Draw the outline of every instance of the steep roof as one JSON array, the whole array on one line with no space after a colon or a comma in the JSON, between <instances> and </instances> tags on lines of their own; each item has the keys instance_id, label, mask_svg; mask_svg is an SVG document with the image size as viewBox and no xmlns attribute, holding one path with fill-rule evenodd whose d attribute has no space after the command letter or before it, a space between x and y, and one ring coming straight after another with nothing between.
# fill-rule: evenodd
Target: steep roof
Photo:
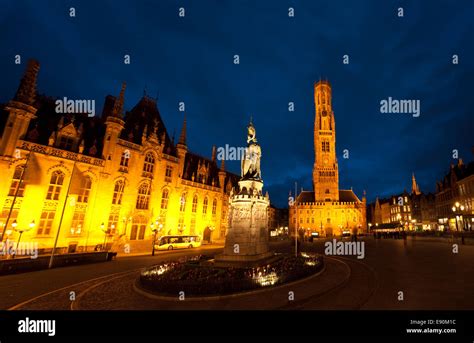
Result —
<instances>
[{"instance_id":1,"label":"steep roof","mask_svg":"<svg viewBox=\"0 0 474 343\"><path fill-rule=\"evenodd\" d=\"M207 158L191 152L187 152L185 156L184 169L182 174L182 178L186 180L193 181L193 175L194 177L194 182L198 182L198 175L201 167L206 176L202 182L202 183L211 186L214 180L214 187L221 187L218 175L220 168L218 168L216 162L211 160ZM238 187L238 181L241 177L237 175L226 171L226 177L224 181L227 190L230 181L230 187Z\"/></svg>"}]
</instances>

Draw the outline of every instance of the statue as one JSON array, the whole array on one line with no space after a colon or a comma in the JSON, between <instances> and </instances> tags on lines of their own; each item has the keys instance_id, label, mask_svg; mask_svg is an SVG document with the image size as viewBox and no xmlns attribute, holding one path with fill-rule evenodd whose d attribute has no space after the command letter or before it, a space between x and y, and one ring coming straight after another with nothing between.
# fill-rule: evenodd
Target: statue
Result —
<instances>
[{"instance_id":1,"label":"statue","mask_svg":"<svg viewBox=\"0 0 474 343\"><path fill-rule=\"evenodd\" d=\"M248 134L247 141L248 145L243 156L241 164L241 175L242 179L261 179L260 161L261 155L261 146L257 143L255 126L254 128L252 121L247 127Z\"/></svg>"}]
</instances>

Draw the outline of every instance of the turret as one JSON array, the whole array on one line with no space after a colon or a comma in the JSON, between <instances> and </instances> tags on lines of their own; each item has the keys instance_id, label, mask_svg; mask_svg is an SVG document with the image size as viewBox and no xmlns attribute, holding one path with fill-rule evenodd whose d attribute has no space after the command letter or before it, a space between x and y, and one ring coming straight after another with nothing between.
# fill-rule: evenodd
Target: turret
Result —
<instances>
[{"instance_id":1,"label":"turret","mask_svg":"<svg viewBox=\"0 0 474 343\"><path fill-rule=\"evenodd\" d=\"M225 192L225 179L226 175L225 168L225 161L226 160L222 159L220 169L218 173L219 180L219 184L221 188L222 191Z\"/></svg>"},{"instance_id":2,"label":"turret","mask_svg":"<svg viewBox=\"0 0 474 343\"><path fill-rule=\"evenodd\" d=\"M37 109L33 107L36 96L36 91L37 77L39 69L39 63L35 60L29 60L25 73L21 81L18 89L13 100L10 101L4 109L9 113L8 117L2 136L0 144L0 155L13 156L17 145L17 141L24 138L31 120L34 119Z\"/></svg>"},{"instance_id":3,"label":"turret","mask_svg":"<svg viewBox=\"0 0 474 343\"><path fill-rule=\"evenodd\" d=\"M119 96L115 101L113 110L111 115L108 116L105 123L106 125L106 131L104 139L103 150L103 154L107 164L109 164L113 158L114 153L116 148L119 137L124 127L123 114L124 94L126 86L126 82L123 82L121 90Z\"/></svg>"},{"instance_id":4,"label":"turret","mask_svg":"<svg viewBox=\"0 0 474 343\"><path fill-rule=\"evenodd\" d=\"M181 177L183 172L186 153L187 153L186 137L187 133L186 122L186 115L184 115L183 124L181 132L178 143L176 147L179 161L179 165L178 165L180 176Z\"/></svg>"}]
</instances>

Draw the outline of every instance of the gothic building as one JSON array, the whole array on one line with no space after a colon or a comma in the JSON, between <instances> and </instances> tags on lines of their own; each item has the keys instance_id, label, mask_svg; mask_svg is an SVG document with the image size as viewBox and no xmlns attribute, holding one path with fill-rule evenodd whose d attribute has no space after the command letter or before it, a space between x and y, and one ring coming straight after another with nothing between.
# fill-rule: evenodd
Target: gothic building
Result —
<instances>
[{"instance_id":1,"label":"gothic building","mask_svg":"<svg viewBox=\"0 0 474 343\"><path fill-rule=\"evenodd\" d=\"M218 165L214 147L211 159L189 152L186 136L186 118L177 144L169 136L155 100L144 95L130 111L124 111L125 83L117 97L107 95L101 116L89 117L87 113L57 113L54 99L37 93L36 84L39 62L30 61L14 98L5 105L0 105L0 169L2 176L0 183L0 233L3 239L16 240L23 230L22 241L36 241L43 252L51 250L57 235L59 251L82 251L106 244L128 245L131 252L151 249L152 229L159 230L158 235L175 234L193 234L202 236L204 240L223 240L226 231L228 195L239 179L237 175L227 172L223 161Z\"/></svg>"},{"instance_id":2,"label":"gothic building","mask_svg":"<svg viewBox=\"0 0 474 343\"><path fill-rule=\"evenodd\" d=\"M336 155L336 134L334 113L332 109L332 90L328 81L320 81L314 85L315 118L314 125L314 140L315 160L313 168L313 191L302 191L297 197L289 211L290 217L290 228L294 233L295 225L301 233L308 235L316 233L322 236L340 235L347 231L352 233L356 231L361 232L366 230L366 201L365 196L360 200L352 190L339 190L339 173Z\"/></svg>"},{"instance_id":3,"label":"gothic building","mask_svg":"<svg viewBox=\"0 0 474 343\"><path fill-rule=\"evenodd\" d=\"M375 203L368 205L371 209L369 218L372 230L394 230L398 229L409 230L428 230L435 229L436 225L435 196L431 193L425 193L421 192L413 172L412 179L411 193L405 190L401 193L385 198L380 199L377 197Z\"/></svg>"}]
</instances>

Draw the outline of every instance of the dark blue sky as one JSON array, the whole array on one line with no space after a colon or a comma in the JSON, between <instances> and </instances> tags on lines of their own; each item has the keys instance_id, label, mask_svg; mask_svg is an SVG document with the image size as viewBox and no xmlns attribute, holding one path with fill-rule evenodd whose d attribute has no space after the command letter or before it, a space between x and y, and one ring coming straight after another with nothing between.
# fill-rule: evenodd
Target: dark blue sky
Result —
<instances>
[{"instance_id":1,"label":"dark blue sky","mask_svg":"<svg viewBox=\"0 0 474 343\"><path fill-rule=\"evenodd\" d=\"M313 122L314 118L313 83L321 77L329 79L333 88L333 107L335 112L341 189L353 187L360 197L366 189L369 200L409 189L413 171L423 191L431 191L452 162L451 150L458 149L464 160L472 160L471 147L473 143L474 1L238 1L144 1L19 1L1 1L0 24L0 71L0 102L8 101L14 94L25 66L13 64L15 54L40 60L39 91L48 95L84 99L96 99L99 113L106 94L118 94L122 80L127 82L125 106L128 110L137 103L146 87L149 96L159 95L158 106L169 132L179 134L183 115L178 109L178 101L185 101L188 124L188 145L195 153L210 156L212 146L243 146L246 136L245 127L252 113L263 153L262 171L266 189L276 206L285 206L289 191L297 180L299 186L310 190L313 161ZM421 100L421 115L417 119L407 114L380 114L380 100L388 98ZM131 65L123 64L123 54L131 54ZM232 171L239 172L239 163L226 163ZM342 159L342 149L350 149L350 159ZM186 17L178 18L178 7L185 7ZM344 65L341 58L345 54L350 55L350 65ZM452 54L459 54L459 65L452 65ZM76 8L76 18L68 17L71 5ZM288 18L288 7L295 8L295 18ZM404 18L397 17L397 7L404 7ZM240 55L240 65L233 65L234 54ZM288 112L289 101L295 102L295 112Z\"/></svg>"}]
</instances>

